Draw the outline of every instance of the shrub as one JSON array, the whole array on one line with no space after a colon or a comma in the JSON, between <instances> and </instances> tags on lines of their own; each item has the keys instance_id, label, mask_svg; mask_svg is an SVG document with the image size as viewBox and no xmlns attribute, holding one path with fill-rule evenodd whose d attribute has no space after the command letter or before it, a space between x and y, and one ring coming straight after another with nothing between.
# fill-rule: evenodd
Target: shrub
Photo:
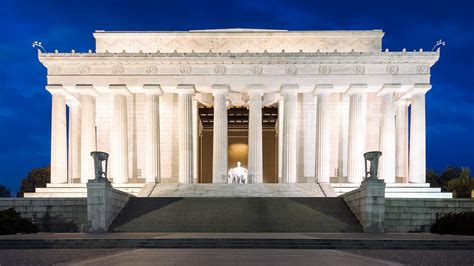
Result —
<instances>
[{"instance_id":1,"label":"shrub","mask_svg":"<svg viewBox=\"0 0 474 266\"><path fill-rule=\"evenodd\" d=\"M36 226L32 222L27 219L21 217L18 212L15 211L14 208L11 208L6 210L0 211L0 235L10 234L23 233L35 233L38 231Z\"/></svg>"},{"instance_id":2,"label":"shrub","mask_svg":"<svg viewBox=\"0 0 474 266\"><path fill-rule=\"evenodd\" d=\"M454 213L450 213L439 218L430 228L430 232L435 233L442 234L465 235L474 235L474 211L466 211L468 212Z\"/></svg>"}]
</instances>

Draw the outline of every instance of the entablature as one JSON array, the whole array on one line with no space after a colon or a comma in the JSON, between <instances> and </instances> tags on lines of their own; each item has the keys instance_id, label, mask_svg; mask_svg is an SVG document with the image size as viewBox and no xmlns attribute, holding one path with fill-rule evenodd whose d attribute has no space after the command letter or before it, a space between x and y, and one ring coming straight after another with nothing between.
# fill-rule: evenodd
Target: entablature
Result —
<instances>
[{"instance_id":1,"label":"entablature","mask_svg":"<svg viewBox=\"0 0 474 266\"><path fill-rule=\"evenodd\" d=\"M439 52L421 52L414 52L340 53L339 52L329 53L227 53L129 53L39 53L39 59L48 69L48 76L88 75L92 76L97 75L101 76L116 75L174 75L178 76L209 75L334 75L354 75L374 74L379 75L383 74L394 75L429 75L430 68L439 59Z\"/></svg>"}]
</instances>

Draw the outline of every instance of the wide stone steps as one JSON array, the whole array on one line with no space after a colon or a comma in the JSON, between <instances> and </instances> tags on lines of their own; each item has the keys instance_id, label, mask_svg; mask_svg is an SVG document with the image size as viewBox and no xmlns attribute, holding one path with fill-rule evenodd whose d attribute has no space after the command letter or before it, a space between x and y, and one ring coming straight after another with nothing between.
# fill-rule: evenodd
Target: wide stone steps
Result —
<instances>
[{"instance_id":1,"label":"wide stone steps","mask_svg":"<svg viewBox=\"0 0 474 266\"><path fill-rule=\"evenodd\" d=\"M263 238L156 238L118 239L114 238L108 239L0 239L0 249L68 249L72 248L85 249L114 248L125 248L129 249L146 248L193 248L197 249L202 248L221 248L233 249L237 248L260 249L365 249L392 250L396 249L401 250L474 250L474 240L465 239L455 240L442 240L398 239L339 239L323 238L301 239Z\"/></svg>"},{"instance_id":2,"label":"wide stone steps","mask_svg":"<svg viewBox=\"0 0 474 266\"><path fill-rule=\"evenodd\" d=\"M24 193L25 198L87 198L87 189L86 184L79 183L67 184L52 184L50 183L46 185L46 188L36 188L35 192L29 193ZM121 191L129 193L133 195L137 196L142 189L145 184L143 183L134 183L116 184L112 183L113 187Z\"/></svg>"},{"instance_id":3,"label":"wide stone steps","mask_svg":"<svg viewBox=\"0 0 474 266\"><path fill-rule=\"evenodd\" d=\"M441 188L431 187L429 183L413 184L415 183L396 183L394 184L386 184L385 193L385 198L452 198L452 193L448 192L441 192ZM341 195L356 189L359 188L360 184L350 183L330 183L333 189L337 195Z\"/></svg>"},{"instance_id":4,"label":"wide stone steps","mask_svg":"<svg viewBox=\"0 0 474 266\"><path fill-rule=\"evenodd\" d=\"M361 226L342 198L330 198L302 197L294 198L276 197L272 198L256 197L157 197L153 198L132 198L113 222L111 231L122 232L362 232Z\"/></svg>"},{"instance_id":5,"label":"wide stone steps","mask_svg":"<svg viewBox=\"0 0 474 266\"><path fill-rule=\"evenodd\" d=\"M280 184L196 184L187 184L165 183L156 184L149 195L151 197L323 197L328 196L322 189L319 184L313 183Z\"/></svg>"}]
</instances>

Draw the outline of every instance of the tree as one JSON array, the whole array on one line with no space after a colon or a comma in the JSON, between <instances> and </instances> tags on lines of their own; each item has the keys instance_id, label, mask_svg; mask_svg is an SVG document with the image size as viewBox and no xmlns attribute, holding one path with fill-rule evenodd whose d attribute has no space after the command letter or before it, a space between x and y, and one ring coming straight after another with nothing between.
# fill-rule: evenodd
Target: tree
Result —
<instances>
[{"instance_id":1,"label":"tree","mask_svg":"<svg viewBox=\"0 0 474 266\"><path fill-rule=\"evenodd\" d=\"M34 192L36 187L46 187L46 184L50 182L50 166L47 167L39 168L32 169L27 175L21 182L21 185L19 190L17 193L17 197L23 197L24 192Z\"/></svg>"},{"instance_id":2,"label":"tree","mask_svg":"<svg viewBox=\"0 0 474 266\"><path fill-rule=\"evenodd\" d=\"M437 171L431 170L433 169L428 169L426 173L426 179L429 184L430 182L431 187L441 187L440 177L439 176L436 172Z\"/></svg>"},{"instance_id":3,"label":"tree","mask_svg":"<svg viewBox=\"0 0 474 266\"><path fill-rule=\"evenodd\" d=\"M11 197L11 194L9 190L6 186L2 185L0 185L0 198Z\"/></svg>"},{"instance_id":4,"label":"tree","mask_svg":"<svg viewBox=\"0 0 474 266\"><path fill-rule=\"evenodd\" d=\"M471 192L474 188L474 178L471 177L471 173L470 169L466 167L467 168L462 168L460 175L456 178L449 181L448 182L448 191L452 191L455 198L470 198L471 196Z\"/></svg>"},{"instance_id":5,"label":"tree","mask_svg":"<svg viewBox=\"0 0 474 266\"><path fill-rule=\"evenodd\" d=\"M463 170L461 167L448 166L441 174L439 178L440 179L441 187L443 190L444 191L448 191L448 183L449 181L454 179L460 177L461 174Z\"/></svg>"}]
</instances>

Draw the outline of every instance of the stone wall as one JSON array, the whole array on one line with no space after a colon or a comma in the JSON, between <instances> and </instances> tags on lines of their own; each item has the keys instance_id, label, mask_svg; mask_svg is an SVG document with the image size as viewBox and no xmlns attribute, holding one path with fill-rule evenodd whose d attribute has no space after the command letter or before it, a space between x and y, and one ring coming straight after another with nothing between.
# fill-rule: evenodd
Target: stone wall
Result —
<instances>
[{"instance_id":1,"label":"stone wall","mask_svg":"<svg viewBox=\"0 0 474 266\"><path fill-rule=\"evenodd\" d=\"M430 227L436 220L437 213L443 215L451 212L453 213L457 213L465 211L474 211L474 200L470 199L401 199L389 198L385 200L385 232L425 232L429 231Z\"/></svg>"},{"instance_id":2,"label":"stone wall","mask_svg":"<svg viewBox=\"0 0 474 266\"><path fill-rule=\"evenodd\" d=\"M132 195L113 188L109 182L99 182L89 181L87 184L87 210L88 230L92 232L106 232L113 221L118 214L126 204Z\"/></svg>"},{"instance_id":3,"label":"stone wall","mask_svg":"<svg viewBox=\"0 0 474 266\"><path fill-rule=\"evenodd\" d=\"M87 198L2 198L0 201L0 210L5 210L13 207L24 218L34 221L39 227L40 231L62 232L81 231L84 225L87 224ZM36 213L36 219L33 218Z\"/></svg>"},{"instance_id":4,"label":"stone wall","mask_svg":"<svg viewBox=\"0 0 474 266\"><path fill-rule=\"evenodd\" d=\"M385 196L385 183L381 180L366 179L361 184L360 188L341 195L346 203L350 208L361 224L363 228L364 232L384 232Z\"/></svg>"}]
</instances>

